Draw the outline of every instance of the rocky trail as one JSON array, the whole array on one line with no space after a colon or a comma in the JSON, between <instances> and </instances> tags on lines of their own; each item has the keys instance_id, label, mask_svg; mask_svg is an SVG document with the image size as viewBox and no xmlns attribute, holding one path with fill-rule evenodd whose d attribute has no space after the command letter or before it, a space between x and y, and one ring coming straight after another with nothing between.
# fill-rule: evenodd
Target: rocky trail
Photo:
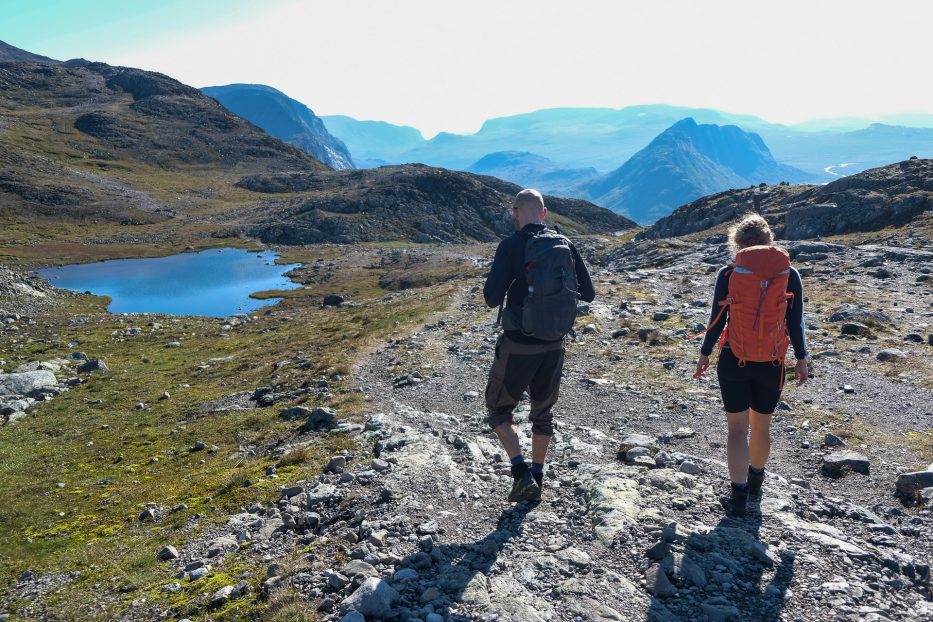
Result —
<instances>
[{"instance_id":1,"label":"rocky trail","mask_svg":"<svg viewBox=\"0 0 933 622\"><path fill-rule=\"evenodd\" d=\"M808 288L808 332L816 376L801 389L788 385L772 426L773 448L762 503L747 519L726 518L717 498L726 491L725 428L714 374L697 382L691 376L698 345L684 338L706 320L712 272L726 251L716 242L670 247L658 253L611 252L592 263L600 297L582 309L577 331L570 342L540 505L506 503L511 478L506 456L486 424L482 394L498 331L480 298L481 279L465 281L449 308L408 336L379 345L357 365L347 383L366 400L362 420L339 420L326 407L307 412L309 435L328 426L352 435L359 449L337 454L319 476L283 488L279 499L258 499L198 538L158 552L174 576L162 590L176 593L237 555L263 562L265 577L247 575L211 594L206 606L217 610L257 589L274 605L284 592L312 605L324 620L482 621L748 620L933 620L930 568L933 548L929 461L933 420L929 337L932 310L925 250L793 245ZM156 601L140 602L126 611L126 619L179 619ZM529 444L528 404L516 410L524 444ZM846 322L866 327L847 335ZM911 490L908 504L894 493ZM867 300L858 291L882 292Z\"/></svg>"}]
</instances>

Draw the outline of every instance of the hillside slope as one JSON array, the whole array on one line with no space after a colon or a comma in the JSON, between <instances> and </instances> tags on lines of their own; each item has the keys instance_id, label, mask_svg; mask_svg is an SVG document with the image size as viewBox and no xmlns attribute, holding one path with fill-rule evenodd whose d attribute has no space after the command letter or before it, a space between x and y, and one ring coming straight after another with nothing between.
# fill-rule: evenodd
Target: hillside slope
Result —
<instances>
[{"instance_id":1,"label":"hillside slope","mask_svg":"<svg viewBox=\"0 0 933 622\"><path fill-rule=\"evenodd\" d=\"M494 179L424 167L417 169L415 189L406 186L407 175L376 171L335 171L295 147L270 136L195 89L158 73L75 60L65 64L0 62L0 246L18 254L25 245L55 241L124 240L136 244L144 240L156 246L198 243L206 238L235 236L252 232L269 241L329 242L328 231L347 241L408 240L418 232L438 240L488 239L507 230L500 217L507 215L512 187ZM581 233L611 232L635 225L593 205L578 203L552 204L556 220L563 217L568 230ZM285 236L294 215L325 225L300 226ZM461 216L467 213L483 213L482 223ZM435 221L444 223L437 234L427 231ZM352 223L368 210L365 226Z\"/></svg>"}]
</instances>

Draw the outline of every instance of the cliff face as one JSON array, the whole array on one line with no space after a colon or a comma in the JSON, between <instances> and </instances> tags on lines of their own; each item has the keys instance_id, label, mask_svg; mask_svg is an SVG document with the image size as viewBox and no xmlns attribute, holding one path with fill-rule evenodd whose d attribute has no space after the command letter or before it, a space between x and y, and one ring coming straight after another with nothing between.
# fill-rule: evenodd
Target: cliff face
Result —
<instances>
[{"instance_id":1,"label":"cliff face","mask_svg":"<svg viewBox=\"0 0 933 622\"><path fill-rule=\"evenodd\" d=\"M215 99L232 112L256 125L271 135L299 148L336 170L355 168L348 148L342 141L329 133L322 120L305 105L268 86L248 84L233 84L224 86L209 87L202 89L204 93Z\"/></svg>"}]
</instances>

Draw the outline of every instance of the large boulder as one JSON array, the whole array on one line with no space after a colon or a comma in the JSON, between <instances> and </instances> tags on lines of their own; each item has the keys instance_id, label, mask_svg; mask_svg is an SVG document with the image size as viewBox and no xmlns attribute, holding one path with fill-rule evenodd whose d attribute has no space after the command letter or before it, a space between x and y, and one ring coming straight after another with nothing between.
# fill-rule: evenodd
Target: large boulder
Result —
<instances>
[{"instance_id":1,"label":"large boulder","mask_svg":"<svg viewBox=\"0 0 933 622\"><path fill-rule=\"evenodd\" d=\"M340 608L343 613L355 611L367 617L382 619L392 614L392 605L398 597L398 592L387 583L379 578L371 577L365 581L347 598L342 601Z\"/></svg>"},{"instance_id":2,"label":"large boulder","mask_svg":"<svg viewBox=\"0 0 933 622\"><path fill-rule=\"evenodd\" d=\"M933 470L921 471L904 473L899 475L896 480L896 489L898 494L907 499L915 499L923 489L933 487Z\"/></svg>"},{"instance_id":3,"label":"large boulder","mask_svg":"<svg viewBox=\"0 0 933 622\"><path fill-rule=\"evenodd\" d=\"M847 472L852 471L866 475L869 475L870 461L865 455L854 451L838 451L826 454L823 458L822 469L824 474L833 477L839 477L845 475Z\"/></svg>"},{"instance_id":4,"label":"large boulder","mask_svg":"<svg viewBox=\"0 0 933 622\"><path fill-rule=\"evenodd\" d=\"M51 371L45 370L37 370L22 373L0 374L0 395L14 395L25 396L36 390L56 386L57 382L55 376Z\"/></svg>"}]
</instances>

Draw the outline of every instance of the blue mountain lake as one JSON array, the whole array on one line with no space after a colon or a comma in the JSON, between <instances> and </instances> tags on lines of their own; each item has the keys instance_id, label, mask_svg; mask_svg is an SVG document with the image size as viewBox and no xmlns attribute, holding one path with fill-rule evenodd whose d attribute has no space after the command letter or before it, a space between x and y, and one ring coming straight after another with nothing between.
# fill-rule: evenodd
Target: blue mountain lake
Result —
<instances>
[{"instance_id":1,"label":"blue mountain lake","mask_svg":"<svg viewBox=\"0 0 933 622\"><path fill-rule=\"evenodd\" d=\"M106 296L113 299L107 309L113 313L152 313L225 317L239 313L250 313L264 306L275 304L279 299L258 300L250 297L253 293L269 290L286 290L301 287L283 275L301 264L276 265L277 254L270 252L250 252L242 249L222 248L155 258L109 260L90 264L78 264L38 270L39 275L60 288Z\"/></svg>"}]
</instances>

